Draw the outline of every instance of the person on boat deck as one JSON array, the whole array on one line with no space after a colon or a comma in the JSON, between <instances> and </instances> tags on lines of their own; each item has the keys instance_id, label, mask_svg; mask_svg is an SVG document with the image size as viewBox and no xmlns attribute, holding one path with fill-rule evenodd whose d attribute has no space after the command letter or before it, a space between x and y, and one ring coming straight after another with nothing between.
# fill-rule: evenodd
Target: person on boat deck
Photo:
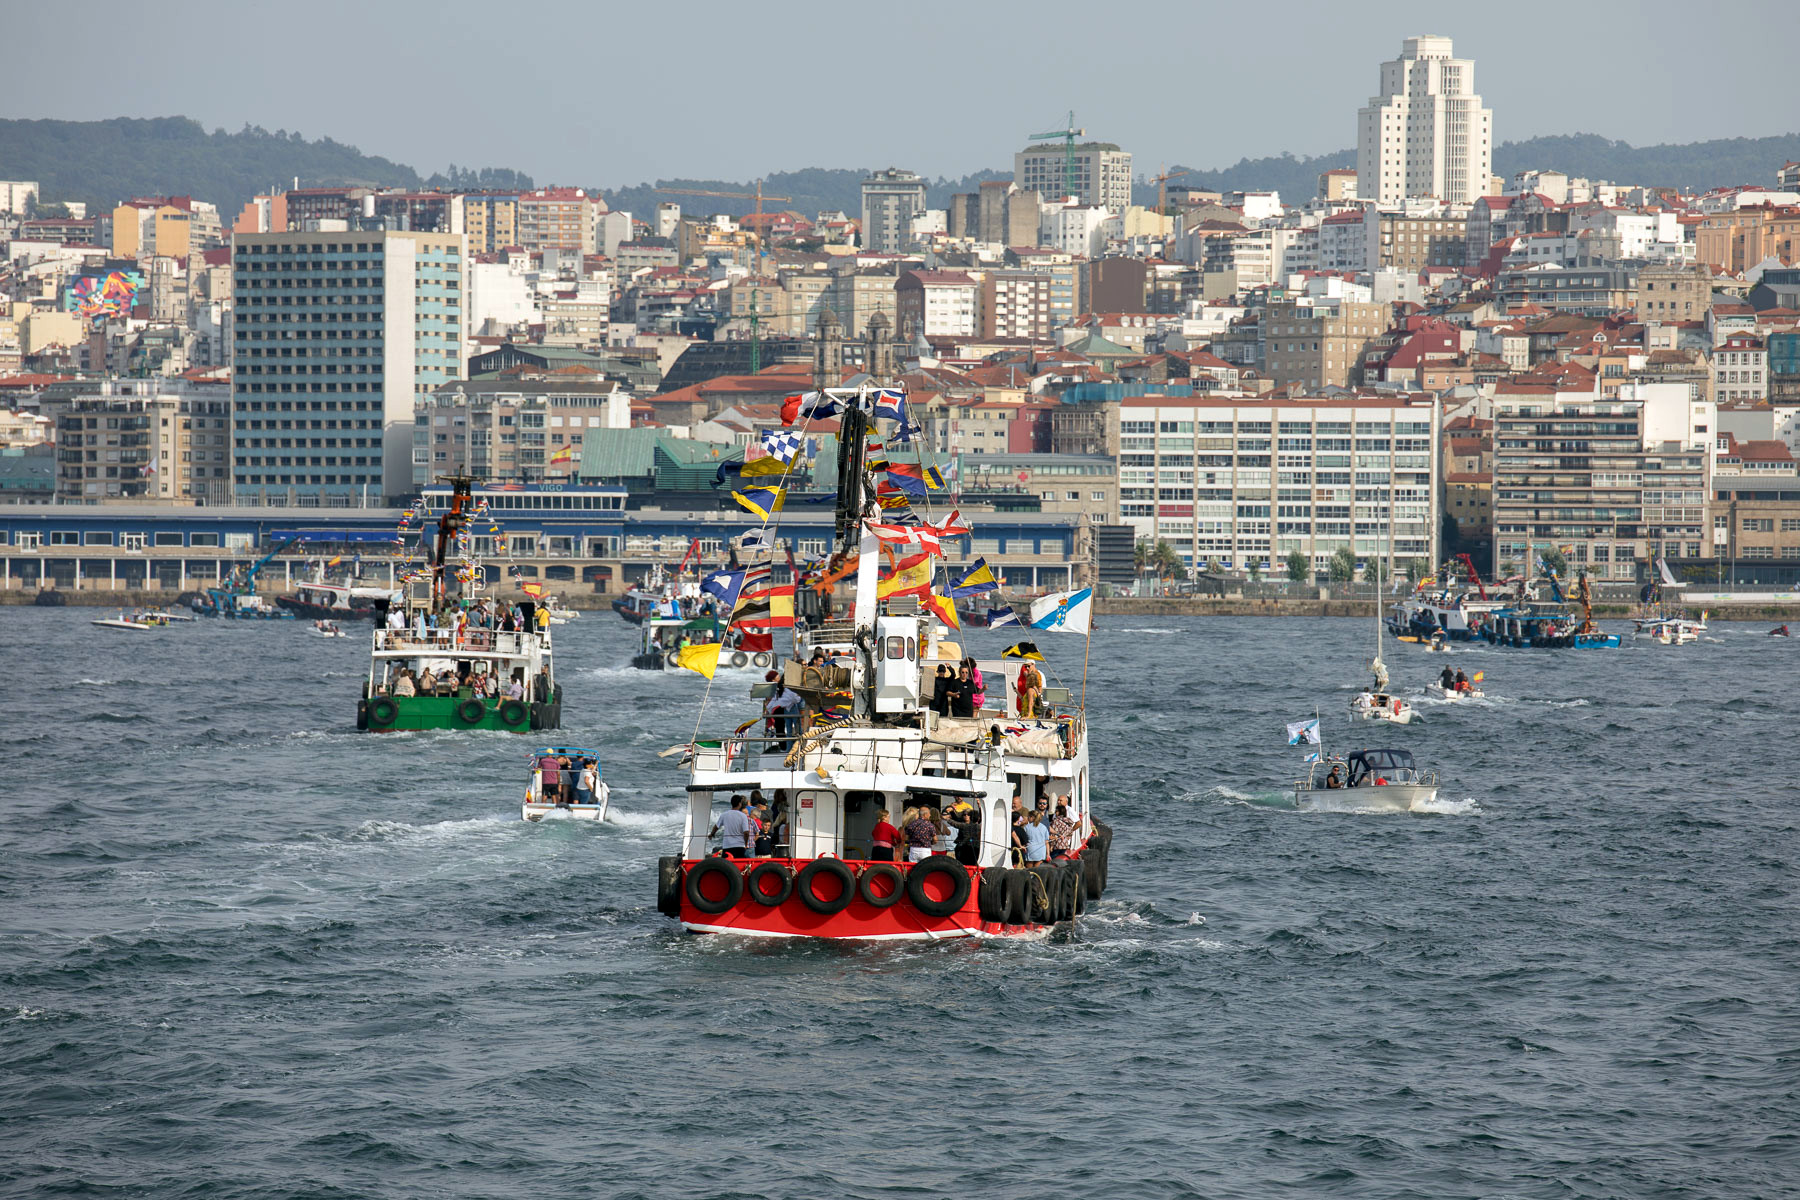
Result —
<instances>
[{"instance_id":1,"label":"person on boat deck","mask_svg":"<svg viewBox=\"0 0 1800 1200\"><path fill-rule=\"evenodd\" d=\"M970 684L971 707L973 711L980 711L986 704L986 686L984 677L973 657L965 657L962 664L967 671Z\"/></svg>"},{"instance_id":2,"label":"person on boat deck","mask_svg":"<svg viewBox=\"0 0 1800 1200\"><path fill-rule=\"evenodd\" d=\"M560 802L565 806L573 803L578 773L576 763L567 755L559 756Z\"/></svg>"},{"instance_id":3,"label":"person on boat deck","mask_svg":"<svg viewBox=\"0 0 1800 1200\"><path fill-rule=\"evenodd\" d=\"M1073 850L1072 841L1077 825L1069 816L1066 804L1060 803L1056 805L1056 814L1048 823L1050 854L1052 858L1061 859L1069 857Z\"/></svg>"},{"instance_id":4,"label":"person on boat deck","mask_svg":"<svg viewBox=\"0 0 1800 1200\"><path fill-rule=\"evenodd\" d=\"M1033 809L1021 831L1025 842L1024 858L1026 867L1040 865L1048 858L1048 846L1049 830L1043 819L1042 809Z\"/></svg>"},{"instance_id":5,"label":"person on boat deck","mask_svg":"<svg viewBox=\"0 0 1800 1200\"><path fill-rule=\"evenodd\" d=\"M428 666L418 675L416 685L420 695L432 695L436 685L436 678Z\"/></svg>"},{"instance_id":6,"label":"person on boat deck","mask_svg":"<svg viewBox=\"0 0 1800 1200\"><path fill-rule=\"evenodd\" d=\"M951 716L971 719L974 715L974 687L969 665L965 664L959 665L953 686L951 701Z\"/></svg>"},{"instance_id":7,"label":"person on boat deck","mask_svg":"<svg viewBox=\"0 0 1800 1200\"><path fill-rule=\"evenodd\" d=\"M1453 672L1448 665L1443 670L1440 676L1440 686L1447 691L1454 689L1456 685L1457 673Z\"/></svg>"},{"instance_id":8,"label":"person on boat deck","mask_svg":"<svg viewBox=\"0 0 1800 1200\"><path fill-rule=\"evenodd\" d=\"M780 752L785 753L790 749L797 734L802 700L800 696L786 686L785 682L778 679L776 683L776 691L766 702L765 713L772 722L776 735L782 740L777 744Z\"/></svg>"},{"instance_id":9,"label":"person on boat deck","mask_svg":"<svg viewBox=\"0 0 1800 1200\"><path fill-rule=\"evenodd\" d=\"M889 822L890 812L886 809L881 809L876 812L877 821L871 832L871 861L893 862L895 847L901 836L900 830Z\"/></svg>"},{"instance_id":10,"label":"person on boat deck","mask_svg":"<svg viewBox=\"0 0 1800 1200\"><path fill-rule=\"evenodd\" d=\"M1455 690L1459 692L1468 692L1470 689L1470 684L1465 674L1461 669L1455 672L1454 685Z\"/></svg>"},{"instance_id":11,"label":"person on boat deck","mask_svg":"<svg viewBox=\"0 0 1800 1200\"><path fill-rule=\"evenodd\" d=\"M510 606L508 606L500 625L501 632L516 632L517 628L517 623L515 619L515 610Z\"/></svg>"},{"instance_id":12,"label":"person on boat deck","mask_svg":"<svg viewBox=\"0 0 1800 1200\"><path fill-rule=\"evenodd\" d=\"M775 853L775 835L773 817L766 805L752 805L752 815L756 831L754 851L756 857L769 857Z\"/></svg>"},{"instance_id":13,"label":"person on boat deck","mask_svg":"<svg viewBox=\"0 0 1800 1200\"><path fill-rule=\"evenodd\" d=\"M956 830L954 849L957 860L966 865L977 865L979 861L981 838L979 809L965 800L953 806L947 818Z\"/></svg>"},{"instance_id":14,"label":"person on boat deck","mask_svg":"<svg viewBox=\"0 0 1800 1200\"><path fill-rule=\"evenodd\" d=\"M515 669L506 690L506 697L511 700L522 700L524 695L523 668Z\"/></svg>"},{"instance_id":15,"label":"person on boat deck","mask_svg":"<svg viewBox=\"0 0 1800 1200\"><path fill-rule=\"evenodd\" d=\"M726 857L740 859L748 857L752 842L752 830L749 818L745 813L746 799L741 795L731 797L729 810L721 815L714 824L709 836L718 836L721 840L721 854Z\"/></svg>"},{"instance_id":16,"label":"person on boat deck","mask_svg":"<svg viewBox=\"0 0 1800 1200\"><path fill-rule=\"evenodd\" d=\"M395 696L416 696L416 688L410 669L402 667L396 674L391 692Z\"/></svg>"},{"instance_id":17,"label":"person on boat deck","mask_svg":"<svg viewBox=\"0 0 1800 1200\"><path fill-rule=\"evenodd\" d=\"M908 847L908 862L919 862L930 856L937 841L938 832L929 815L930 809L923 806L915 810L909 810L913 815L904 822L903 831Z\"/></svg>"},{"instance_id":18,"label":"person on boat deck","mask_svg":"<svg viewBox=\"0 0 1800 1200\"><path fill-rule=\"evenodd\" d=\"M931 711L940 716L946 716L950 714L951 701L953 690L951 669L946 665L940 665L935 676L933 690L929 705Z\"/></svg>"},{"instance_id":19,"label":"person on boat deck","mask_svg":"<svg viewBox=\"0 0 1800 1200\"><path fill-rule=\"evenodd\" d=\"M386 627L391 631L397 631L405 628L404 612L399 608L389 608L386 618Z\"/></svg>"},{"instance_id":20,"label":"person on boat deck","mask_svg":"<svg viewBox=\"0 0 1800 1200\"><path fill-rule=\"evenodd\" d=\"M560 781L561 759L554 755L545 754L538 761L540 780L540 795L543 802L556 803L560 801Z\"/></svg>"},{"instance_id":21,"label":"person on boat deck","mask_svg":"<svg viewBox=\"0 0 1800 1200\"><path fill-rule=\"evenodd\" d=\"M1036 718L1038 704L1044 685L1043 677L1030 660L1024 660L1016 686L1018 715L1023 718Z\"/></svg>"},{"instance_id":22,"label":"person on boat deck","mask_svg":"<svg viewBox=\"0 0 1800 1200\"><path fill-rule=\"evenodd\" d=\"M592 805L596 803L596 791L598 776L593 759L582 759L577 779L576 802L583 805Z\"/></svg>"},{"instance_id":23,"label":"person on boat deck","mask_svg":"<svg viewBox=\"0 0 1800 1200\"><path fill-rule=\"evenodd\" d=\"M1022 797L1015 795L1012 803L1010 836L1010 850L1011 866L1018 867L1023 865L1026 842L1023 830L1029 817L1023 808Z\"/></svg>"},{"instance_id":24,"label":"person on boat deck","mask_svg":"<svg viewBox=\"0 0 1800 1200\"><path fill-rule=\"evenodd\" d=\"M1340 773L1341 767L1335 763L1330 770L1324 784L1326 789L1336 789L1344 787L1344 783Z\"/></svg>"},{"instance_id":25,"label":"person on boat deck","mask_svg":"<svg viewBox=\"0 0 1800 1200\"><path fill-rule=\"evenodd\" d=\"M931 819L938 834L937 840L934 846L934 854L952 854L956 843L956 830L950 819L948 810L933 808L931 812Z\"/></svg>"}]
</instances>

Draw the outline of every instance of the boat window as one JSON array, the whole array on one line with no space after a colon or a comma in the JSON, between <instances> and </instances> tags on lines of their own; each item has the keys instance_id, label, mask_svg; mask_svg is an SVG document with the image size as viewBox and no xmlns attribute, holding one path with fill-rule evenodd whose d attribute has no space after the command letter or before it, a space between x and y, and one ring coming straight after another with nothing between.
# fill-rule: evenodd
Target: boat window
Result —
<instances>
[{"instance_id":1,"label":"boat window","mask_svg":"<svg viewBox=\"0 0 1800 1200\"><path fill-rule=\"evenodd\" d=\"M906 656L908 660L916 660L917 656L916 643L916 639L908 636Z\"/></svg>"},{"instance_id":2,"label":"boat window","mask_svg":"<svg viewBox=\"0 0 1800 1200\"><path fill-rule=\"evenodd\" d=\"M886 639L886 657L891 660L899 660L908 657L907 650L907 643L908 639L902 636L893 636Z\"/></svg>"}]
</instances>

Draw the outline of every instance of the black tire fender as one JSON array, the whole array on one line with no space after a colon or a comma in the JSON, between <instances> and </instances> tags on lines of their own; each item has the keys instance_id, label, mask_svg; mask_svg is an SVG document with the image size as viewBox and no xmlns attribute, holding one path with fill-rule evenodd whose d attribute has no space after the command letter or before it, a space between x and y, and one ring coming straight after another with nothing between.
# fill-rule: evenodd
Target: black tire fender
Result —
<instances>
[{"instance_id":1,"label":"black tire fender","mask_svg":"<svg viewBox=\"0 0 1800 1200\"><path fill-rule=\"evenodd\" d=\"M486 710L484 705L478 700L470 698L459 703L456 708L456 717L466 725L474 725L479 723L485 715Z\"/></svg>"},{"instance_id":2,"label":"black tire fender","mask_svg":"<svg viewBox=\"0 0 1800 1200\"><path fill-rule=\"evenodd\" d=\"M1027 868L1025 873L1028 877L1025 890L1027 924L1044 924L1053 923L1056 905L1056 880L1052 869L1042 866Z\"/></svg>"},{"instance_id":3,"label":"black tire fender","mask_svg":"<svg viewBox=\"0 0 1800 1200\"><path fill-rule=\"evenodd\" d=\"M679 917L683 878L680 857L666 856L659 859L657 906L659 912L669 917Z\"/></svg>"},{"instance_id":4,"label":"black tire fender","mask_svg":"<svg viewBox=\"0 0 1800 1200\"><path fill-rule=\"evenodd\" d=\"M751 869L745 877L745 889L749 896L759 904L769 908L778 907L788 899L794 891L795 873L784 864L776 861L768 860ZM777 881L776 891L766 890L765 881L772 878Z\"/></svg>"},{"instance_id":5,"label":"black tire fender","mask_svg":"<svg viewBox=\"0 0 1800 1200\"><path fill-rule=\"evenodd\" d=\"M368 706L368 723L371 728L386 728L393 725L399 714L399 707L396 701L389 697L379 697Z\"/></svg>"},{"instance_id":6,"label":"black tire fender","mask_svg":"<svg viewBox=\"0 0 1800 1200\"><path fill-rule=\"evenodd\" d=\"M733 860L725 857L710 857L700 861L686 872L684 891L687 901L694 908L705 915L718 915L734 907L742 897L744 890L744 878ZM727 894L722 900L708 899L701 887L704 882L711 875L720 875L726 880Z\"/></svg>"},{"instance_id":7,"label":"black tire fender","mask_svg":"<svg viewBox=\"0 0 1800 1200\"><path fill-rule=\"evenodd\" d=\"M1027 874L1023 869L1009 868L1004 870L1003 889L1003 923L1010 925L1023 925L1027 923L1027 906L1025 896L1027 884Z\"/></svg>"},{"instance_id":8,"label":"black tire fender","mask_svg":"<svg viewBox=\"0 0 1800 1200\"><path fill-rule=\"evenodd\" d=\"M510 699L502 703L499 709L499 718L502 724L513 728L523 723L529 717L529 711L522 701Z\"/></svg>"},{"instance_id":9,"label":"black tire fender","mask_svg":"<svg viewBox=\"0 0 1800 1200\"><path fill-rule=\"evenodd\" d=\"M859 875L857 883L857 894L864 903L876 909L885 909L891 907L907 894L906 876L898 866L890 862L875 862L864 868ZM889 890L883 894L875 893L874 887L877 880L886 880L890 882Z\"/></svg>"},{"instance_id":10,"label":"black tire fender","mask_svg":"<svg viewBox=\"0 0 1800 1200\"><path fill-rule=\"evenodd\" d=\"M750 660L748 655L741 651L734 651L731 657L731 666L735 668L742 668L748 664Z\"/></svg>"},{"instance_id":11,"label":"black tire fender","mask_svg":"<svg viewBox=\"0 0 1800 1200\"><path fill-rule=\"evenodd\" d=\"M857 880L849 867L836 858L819 858L813 860L800 870L795 881L795 889L803 904L815 913L827 916L834 915L846 908L857 893ZM820 875L829 875L838 880L841 886L839 894L834 898L823 898L815 892L813 885Z\"/></svg>"},{"instance_id":12,"label":"black tire fender","mask_svg":"<svg viewBox=\"0 0 1800 1200\"><path fill-rule=\"evenodd\" d=\"M978 890L978 908L981 918L985 921L1000 923L1004 921L1006 914L1005 900L1006 868L996 866L983 869Z\"/></svg>"},{"instance_id":13,"label":"black tire fender","mask_svg":"<svg viewBox=\"0 0 1800 1200\"><path fill-rule=\"evenodd\" d=\"M911 866L906 881L907 896L913 907L925 915L934 918L948 918L961 911L968 901L971 885L967 869L952 857L945 855L933 855ZM934 898L924 890L931 876L937 874L948 874L951 879L950 895L941 899Z\"/></svg>"}]
</instances>

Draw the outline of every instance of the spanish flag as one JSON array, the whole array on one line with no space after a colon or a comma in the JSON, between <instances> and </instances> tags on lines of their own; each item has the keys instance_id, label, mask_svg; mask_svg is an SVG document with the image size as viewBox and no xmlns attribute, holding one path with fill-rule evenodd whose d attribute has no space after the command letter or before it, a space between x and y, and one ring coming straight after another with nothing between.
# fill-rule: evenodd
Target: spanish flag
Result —
<instances>
[{"instance_id":1,"label":"spanish flag","mask_svg":"<svg viewBox=\"0 0 1800 1200\"><path fill-rule=\"evenodd\" d=\"M742 507L766 520L772 518L774 513L781 511L785 501L785 488L778 486L770 487L751 487L732 493L733 497Z\"/></svg>"},{"instance_id":2,"label":"spanish flag","mask_svg":"<svg viewBox=\"0 0 1800 1200\"><path fill-rule=\"evenodd\" d=\"M723 643L714 642L706 644L690 646L678 651L676 659L678 667L701 674L710 680L714 677Z\"/></svg>"},{"instance_id":3,"label":"spanish flag","mask_svg":"<svg viewBox=\"0 0 1800 1200\"><path fill-rule=\"evenodd\" d=\"M565 445L556 449L549 460L552 465L572 462L574 458L574 449L572 445Z\"/></svg>"},{"instance_id":4,"label":"spanish flag","mask_svg":"<svg viewBox=\"0 0 1800 1200\"><path fill-rule=\"evenodd\" d=\"M923 600L931 594L932 558L928 553L903 560L890 575L877 583L877 599L884 599L894 596L915 596Z\"/></svg>"},{"instance_id":5,"label":"spanish flag","mask_svg":"<svg viewBox=\"0 0 1800 1200\"><path fill-rule=\"evenodd\" d=\"M327 567L331 567L340 564L343 560L343 555L338 555L331 558L326 564Z\"/></svg>"},{"instance_id":6,"label":"spanish flag","mask_svg":"<svg viewBox=\"0 0 1800 1200\"><path fill-rule=\"evenodd\" d=\"M924 601L926 608L933 613L951 629L961 629L955 606L953 601L932 591L927 594Z\"/></svg>"},{"instance_id":7,"label":"spanish flag","mask_svg":"<svg viewBox=\"0 0 1800 1200\"><path fill-rule=\"evenodd\" d=\"M519 585L521 591L534 598L541 598L546 590L542 584L530 582L521 582Z\"/></svg>"},{"instance_id":8,"label":"spanish flag","mask_svg":"<svg viewBox=\"0 0 1800 1200\"><path fill-rule=\"evenodd\" d=\"M795 584L786 584L741 594L734 606L731 621L733 625L762 629L777 628L793 628L795 621Z\"/></svg>"}]
</instances>

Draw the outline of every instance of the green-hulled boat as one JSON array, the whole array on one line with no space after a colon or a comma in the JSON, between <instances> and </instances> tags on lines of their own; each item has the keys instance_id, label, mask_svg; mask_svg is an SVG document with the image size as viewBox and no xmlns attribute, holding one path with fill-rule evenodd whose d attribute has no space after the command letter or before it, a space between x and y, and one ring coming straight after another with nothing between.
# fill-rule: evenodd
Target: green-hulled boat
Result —
<instances>
[{"instance_id":1,"label":"green-hulled boat","mask_svg":"<svg viewBox=\"0 0 1800 1200\"><path fill-rule=\"evenodd\" d=\"M550 612L530 596L516 602L484 601L473 595L485 572L466 555L467 572L448 571L445 565L467 523L476 515L469 478L454 477L450 506L439 520L429 579L419 578L404 587L400 610L383 612L373 636L370 669L357 710L357 728L370 731L453 730L487 729L521 733L560 728L561 687L555 681Z\"/></svg>"}]
</instances>

